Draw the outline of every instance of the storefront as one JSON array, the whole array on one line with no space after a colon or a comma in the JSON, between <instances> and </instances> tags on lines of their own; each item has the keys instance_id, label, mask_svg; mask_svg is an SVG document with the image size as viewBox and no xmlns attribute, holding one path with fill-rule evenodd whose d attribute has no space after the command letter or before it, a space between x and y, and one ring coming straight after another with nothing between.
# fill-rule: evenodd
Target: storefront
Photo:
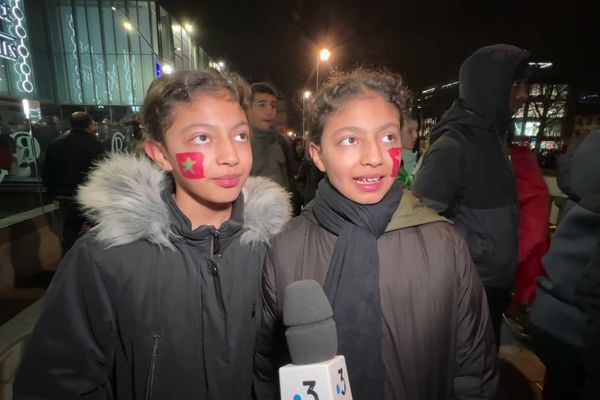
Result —
<instances>
[{"instance_id":1,"label":"storefront","mask_svg":"<svg viewBox=\"0 0 600 400\"><path fill-rule=\"evenodd\" d=\"M69 117L73 111L86 110L98 123L98 138L109 152L117 152L133 147L131 120L135 114L140 112L146 90L156 76L178 70L198 68L216 64L197 44L193 27L185 21L177 21L155 1L129 0L0 0L0 301L13 288L29 287L30 278L41 271L55 269L60 257L59 232L60 221L53 211L57 207L46 194L41 178L46 149L51 141L69 129Z\"/></svg>"},{"instance_id":2,"label":"storefront","mask_svg":"<svg viewBox=\"0 0 600 400\"><path fill-rule=\"evenodd\" d=\"M42 205L46 203L39 181L45 150L50 142L69 128L68 119L72 111L83 110L89 112L99 124L98 137L109 151L120 151L131 145L132 131L127 124L140 109L147 88L157 75L183 69L195 69L213 63L202 49L197 45L192 26L183 21L176 21L156 1L115 0L0 0L0 220L16 212L29 210L32 204Z\"/></svg>"}]
</instances>

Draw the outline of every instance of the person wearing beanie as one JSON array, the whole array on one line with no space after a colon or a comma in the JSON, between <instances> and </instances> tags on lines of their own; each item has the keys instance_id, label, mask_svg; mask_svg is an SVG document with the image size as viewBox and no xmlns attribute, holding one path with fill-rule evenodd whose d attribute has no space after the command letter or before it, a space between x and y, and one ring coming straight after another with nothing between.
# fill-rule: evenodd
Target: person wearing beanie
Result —
<instances>
[{"instance_id":1,"label":"person wearing beanie","mask_svg":"<svg viewBox=\"0 0 600 400\"><path fill-rule=\"evenodd\" d=\"M512 115L517 112L528 98L529 86L528 82L530 53L523 49L505 44L496 44L479 49L466 59L459 70L459 97L445 114L430 135L430 147L424 155L422 164L416 175L412 188L425 204L452 220L465 239L486 291L492 320L498 345L503 313L510 301L518 255L518 208L516 183L506 139L512 130Z\"/></svg>"}]
</instances>

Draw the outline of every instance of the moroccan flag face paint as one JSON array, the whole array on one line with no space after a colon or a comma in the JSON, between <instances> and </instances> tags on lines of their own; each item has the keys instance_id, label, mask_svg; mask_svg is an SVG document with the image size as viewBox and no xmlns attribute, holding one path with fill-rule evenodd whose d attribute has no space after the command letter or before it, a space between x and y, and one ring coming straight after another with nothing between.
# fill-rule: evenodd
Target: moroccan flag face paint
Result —
<instances>
[{"instance_id":1,"label":"moroccan flag face paint","mask_svg":"<svg viewBox=\"0 0 600 400\"><path fill-rule=\"evenodd\" d=\"M203 153L197 152L186 152L184 153L177 153L176 157L179 169L183 177L190 179L199 179L204 178L203 161Z\"/></svg>"},{"instance_id":2,"label":"moroccan flag face paint","mask_svg":"<svg viewBox=\"0 0 600 400\"><path fill-rule=\"evenodd\" d=\"M401 147L396 147L398 148L393 148L388 150L388 152L391 158L393 163L392 168L391 177L396 177L398 173L400 166L401 151Z\"/></svg>"}]
</instances>

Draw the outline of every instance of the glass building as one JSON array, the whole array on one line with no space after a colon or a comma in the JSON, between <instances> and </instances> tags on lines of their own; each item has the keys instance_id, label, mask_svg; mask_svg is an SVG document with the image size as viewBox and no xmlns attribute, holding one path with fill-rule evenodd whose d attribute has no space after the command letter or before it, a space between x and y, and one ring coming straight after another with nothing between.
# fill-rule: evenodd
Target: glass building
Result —
<instances>
[{"instance_id":1,"label":"glass building","mask_svg":"<svg viewBox=\"0 0 600 400\"><path fill-rule=\"evenodd\" d=\"M132 137L131 126L123 125L139 112L146 91L153 79L162 73L169 73L174 70L193 69L215 64L198 45L193 34L193 27L183 21L177 21L155 1L137 0L0 0L0 228L4 217L45 204L42 188L39 183L39 170L43 162L45 149L51 141L69 128L68 119L71 113L78 110L87 110L99 124L98 137L109 151L120 151L131 145Z\"/></svg>"},{"instance_id":2,"label":"glass building","mask_svg":"<svg viewBox=\"0 0 600 400\"><path fill-rule=\"evenodd\" d=\"M198 45L191 25L176 20L155 1L134 0L0 0L0 324L6 320L5 305L10 303L9 299L28 299L29 294L11 294L24 288L38 287L38 275L55 270L60 259L60 219L53 199L47 197L40 177L48 144L70 128L68 121L72 112L82 110L89 112L98 124L98 136L107 151L120 151L134 147L131 121L142 105L147 88L158 75L178 70L211 66L220 67Z\"/></svg>"}]
</instances>

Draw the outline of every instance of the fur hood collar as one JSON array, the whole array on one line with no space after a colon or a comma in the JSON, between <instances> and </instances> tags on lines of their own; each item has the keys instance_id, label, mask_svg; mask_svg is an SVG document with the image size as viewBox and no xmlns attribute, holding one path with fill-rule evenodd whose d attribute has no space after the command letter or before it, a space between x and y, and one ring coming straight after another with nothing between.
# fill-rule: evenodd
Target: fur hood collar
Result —
<instances>
[{"instance_id":1,"label":"fur hood collar","mask_svg":"<svg viewBox=\"0 0 600 400\"><path fill-rule=\"evenodd\" d=\"M140 240L145 240L163 247L173 248L172 241L178 237L172 227L169 207L161 196L170 183L167 174L158 168L146 157L129 154L112 154L98 164L88 177L88 181L80 186L77 198L85 214L95 225L92 231L99 242L108 247L124 245ZM244 198L244 222L240 239L243 244L268 243L270 238L281 231L291 215L289 195L282 187L268 179L260 177L249 177L242 191Z\"/></svg>"}]
</instances>

